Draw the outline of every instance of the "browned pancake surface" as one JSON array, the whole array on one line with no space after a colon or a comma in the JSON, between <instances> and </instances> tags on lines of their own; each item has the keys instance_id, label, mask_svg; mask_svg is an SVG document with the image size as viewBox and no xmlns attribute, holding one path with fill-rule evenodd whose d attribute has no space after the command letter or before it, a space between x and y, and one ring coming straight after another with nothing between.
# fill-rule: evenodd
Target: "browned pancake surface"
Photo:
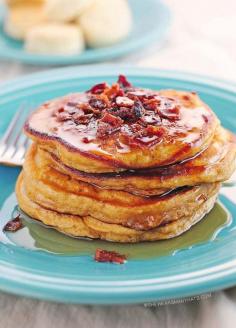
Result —
<instances>
[{"instance_id":1,"label":"browned pancake surface","mask_svg":"<svg viewBox=\"0 0 236 328\"><path fill-rule=\"evenodd\" d=\"M97 85L87 92L74 94L50 101L41 106L29 119L25 126L26 133L42 147L55 154L61 162L73 168L87 172L104 172L121 171L127 169L136 169L167 165L187 159L206 148L211 142L218 124L217 118L208 106L202 102L198 96L194 93L170 90L158 91L147 90L133 87L129 82L120 77L119 82L111 86L104 83Z\"/></svg>"}]
</instances>

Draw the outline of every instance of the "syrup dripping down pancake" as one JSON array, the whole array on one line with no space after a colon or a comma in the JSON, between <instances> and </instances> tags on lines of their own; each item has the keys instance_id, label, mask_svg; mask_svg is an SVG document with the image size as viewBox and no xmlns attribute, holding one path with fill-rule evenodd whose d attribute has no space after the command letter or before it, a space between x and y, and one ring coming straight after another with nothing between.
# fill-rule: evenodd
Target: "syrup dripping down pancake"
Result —
<instances>
[{"instance_id":1,"label":"syrup dripping down pancake","mask_svg":"<svg viewBox=\"0 0 236 328\"><path fill-rule=\"evenodd\" d=\"M125 191L109 190L98 188L92 185L72 178L41 162L39 158L35 157L33 152L29 151L25 161L23 173L25 189L29 197L36 203L45 208L53 210L60 213L64 213L82 216L91 216L105 222L118 224L136 229L145 230L156 227L163 223L177 220L182 217L188 215L192 215L202 203L218 192L220 183L203 184L192 187L185 187L177 189L165 194L156 196L144 197L131 194Z\"/></svg>"},{"instance_id":2,"label":"syrup dripping down pancake","mask_svg":"<svg viewBox=\"0 0 236 328\"><path fill-rule=\"evenodd\" d=\"M208 147L212 140L219 122L212 110L194 93L173 90L155 91L145 89L135 88L127 81L125 83L121 77L116 84L109 86L105 83L97 85L87 92L74 94L49 101L37 109L26 122L25 129L26 134L43 148L54 154L66 165L85 172L99 173L104 172L117 172L129 169L138 169L169 165L190 158Z\"/></svg>"},{"instance_id":3,"label":"syrup dripping down pancake","mask_svg":"<svg viewBox=\"0 0 236 328\"><path fill-rule=\"evenodd\" d=\"M23 176L21 175L17 181L16 192L20 207L24 211L33 218L40 221L49 226L54 228L63 233L76 237L87 237L95 239L100 239L117 242L129 242L152 241L167 239L175 237L190 229L195 224L201 220L212 208L216 200L216 193L199 206L197 210L191 215L184 216L178 220L170 222L156 228L147 231L137 230L117 224L111 224L103 222L91 216L82 217L77 215L71 215L57 212L43 207L31 200L27 194L24 187Z\"/></svg>"},{"instance_id":4,"label":"syrup dripping down pancake","mask_svg":"<svg viewBox=\"0 0 236 328\"><path fill-rule=\"evenodd\" d=\"M132 193L140 195L157 195L182 186L191 186L202 183L221 182L229 179L236 167L236 140L234 135L221 127L219 127L211 143L208 148L193 158L180 163L173 164L163 167L159 167L151 169L131 170L124 171L117 173L88 173L74 169L65 165L53 154L38 148L37 152L40 154L41 159L44 159L47 163L63 173L70 175L74 178L106 189L125 190Z\"/></svg>"}]
</instances>

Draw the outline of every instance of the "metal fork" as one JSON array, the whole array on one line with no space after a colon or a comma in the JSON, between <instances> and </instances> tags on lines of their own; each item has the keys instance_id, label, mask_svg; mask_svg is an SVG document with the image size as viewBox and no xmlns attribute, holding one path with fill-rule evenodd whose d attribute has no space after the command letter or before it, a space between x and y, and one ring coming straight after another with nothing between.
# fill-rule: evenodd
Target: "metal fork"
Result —
<instances>
[{"instance_id":1,"label":"metal fork","mask_svg":"<svg viewBox=\"0 0 236 328\"><path fill-rule=\"evenodd\" d=\"M32 106L30 110L29 107L22 105L16 113L12 119L8 127L3 136L0 140L0 164L12 166L22 166L24 159L25 154L30 142L24 134L23 136L22 129L26 119L30 112L32 112Z\"/></svg>"}]
</instances>

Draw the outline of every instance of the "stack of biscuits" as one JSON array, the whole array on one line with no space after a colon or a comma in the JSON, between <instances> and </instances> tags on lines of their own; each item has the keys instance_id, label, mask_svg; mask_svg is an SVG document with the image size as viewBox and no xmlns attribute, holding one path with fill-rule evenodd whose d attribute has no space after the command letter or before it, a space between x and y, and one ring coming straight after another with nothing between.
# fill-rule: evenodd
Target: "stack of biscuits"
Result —
<instances>
[{"instance_id":1,"label":"stack of biscuits","mask_svg":"<svg viewBox=\"0 0 236 328\"><path fill-rule=\"evenodd\" d=\"M8 7L8 12L5 18L4 29L7 35L15 39L23 40L25 45L25 50L31 53L45 55L73 55L81 53L85 47L96 48L112 45L119 42L128 36L131 29L132 21L132 15L127 0L6 0Z\"/></svg>"},{"instance_id":2,"label":"stack of biscuits","mask_svg":"<svg viewBox=\"0 0 236 328\"><path fill-rule=\"evenodd\" d=\"M24 166L17 183L16 192L20 208L31 217L66 234L77 237L87 237L119 242L130 242L151 241L171 238L182 234L203 218L214 207L222 181L227 180L235 170L236 154L236 144L234 135L223 128L213 111L193 92L170 90L157 91L134 87L122 74L116 83L109 85L103 82L96 85L86 92L67 95L44 103L30 116L25 125L25 132L33 141L26 157Z\"/></svg>"}]
</instances>

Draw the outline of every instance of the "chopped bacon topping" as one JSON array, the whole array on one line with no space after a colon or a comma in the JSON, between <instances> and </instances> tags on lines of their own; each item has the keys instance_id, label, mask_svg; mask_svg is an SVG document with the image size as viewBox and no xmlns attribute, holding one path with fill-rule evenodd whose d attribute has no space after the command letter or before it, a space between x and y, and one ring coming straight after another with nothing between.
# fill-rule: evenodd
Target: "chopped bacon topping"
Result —
<instances>
[{"instance_id":1,"label":"chopped bacon topping","mask_svg":"<svg viewBox=\"0 0 236 328\"><path fill-rule=\"evenodd\" d=\"M107 106L106 102L102 99L94 97L92 97L89 101L89 105L94 108L101 110L105 109Z\"/></svg>"},{"instance_id":2,"label":"chopped bacon topping","mask_svg":"<svg viewBox=\"0 0 236 328\"><path fill-rule=\"evenodd\" d=\"M109 251L97 248L94 259L98 262L106 262L119 264L123 264L126 262L127 258L125 255L120 254L117 252L113 251Z\"/></svg>"},{"instance_id":3,"label":"chopped bacon topping","mask_svg":"<svg viewBox=\"0 0 236 328\"><path fill-rule=\"evenodd\" d=\"M174 100L164 99L161 104L156 110L160 117L165 118L171 120L177 120L179 119L180 111L180 107Z\"/></svg>"},{"instance_id":4,"label":"chopped bacon topping","mask_svg":"<svg viewBox=\"0 0 236 328\"><path fill-rule=\"evenodd\" d=\"M119 75L118 80L117 84L118 83L122 88L131 88L132 86L132 85L127 79L124 75Z\"/></svg>"},{"instance_id":5,"label":"chopped bacon topping","mask_svg":"<svg viewBox=\"0 0 236 328\"><path fill-rule=\"evenodd\" d=\"M97 136L101 138L105 136L113 133L119 130L123 122L123 120L119 117L117 117L108 113L107 112L101 120L99 120L97 132Z\"/></svg>"},{"instance_id":6,"label":"chopped bacon topping","mask_svg":"<svg viewBox=\"0 0 236 328\"><path fill-rule=\"evenodd\" d=\"M150 90L134 88L124 75L120 75L117 82L110 86L105 83L99 83L92 87L86 94L86 101L76 103L74 100L54 111L53 115L67 130L74 129L77 131L86 130L89 136L93 135L93 140L97 138L101 139L114 133L118 132L122 140L129 144L141 145L143 144L152 146L163 138L166 132L165 127L180 119L181 107L179 103L173 98L162 96L158 92ZM82 138L83 142L87 143L87 138Z\"/></svg>"},{"instance_id":7,"label":"chopped bacon topping","mask_svg":"<svg viewBox=\"0 0 236 328\"><path fill-rule=\"evenodd\" d=\"M120 96L124 96L124 91L120 88L119 84L116 83L114 84L109 88L104 91L104 93L108 98L109 99L113 101L114 100L118 97Z\"/></svg>"},{"instance_id":8,"label":"chopped bacon topping","mask_svg":"<svg viewBox=\"0 0 236 328\"><path fill-rule=\"evenodd\" d=\"M134 105L134 101L131 99L127 97L123 97L119 96L116 99L116 103L120 108L121 106L128 107L132 107Z\"/></svg>"},{"instance_id":9,"label":"chopped bacon topping","mask_svg":"<svg viewBox=\"0 0 236 328\"><path fill-rule=\"evenodd\" d=\"M93 114L80 115L80 114L78 115L74 115L73 117L73 121L77 124L88 124L93 116Z\"/></svg>"},{"instance_id":10,"label":"chopped bacon topping","mask_svg":"<svg viewBox=\"0 0 236 328\"><path fill-rule=\"evenodd\" d=\"M100 83L93 86L88 92L90 92L92 94L99 94L103 93L106 88L108 87L107 83L103 82L105 83Z\"/></svg>"},{"instance_id":11,"label":"chopped bacon topping","mask_svg":"<svg viewBox=\"0 0 236 328\"><path fill-rule=\"evenodd\" d=\"M19 229L23 228L23 224L21 219L19 214L17 217L10 221L4 226L3 231L14 232L18 231Z\"/></svg>"},{"instance_id":12,"label":"chopped bacon topping","mask_svg":"<svg viewBox=\"0 0 236 328\"><path fill-rule=\"evenodd\" d=\"M123 122L124 121L120 118L110 114L111 113L106 113L100 121L100 122L104 122L109 124L114 127L116 127L121 126L121 125Z\"/></svg>"}]
</instances>

